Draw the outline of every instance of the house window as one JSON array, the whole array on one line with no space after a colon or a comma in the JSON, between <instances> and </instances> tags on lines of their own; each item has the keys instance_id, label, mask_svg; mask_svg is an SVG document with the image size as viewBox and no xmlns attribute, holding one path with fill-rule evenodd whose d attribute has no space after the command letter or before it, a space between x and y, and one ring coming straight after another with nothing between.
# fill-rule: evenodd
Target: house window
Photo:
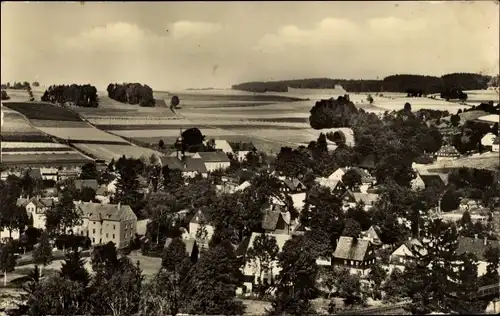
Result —
<instances>
[{"instance_id":1,"label":"house window","mask_svg":"<svg viewBox=\"0 0 500 316\"><path fill-rule=\"evenodd\" d=\"M94 244L95 242L95 238L93 236L92 241Z\"/></svg>"},{"instance_id":2,"label":"house window","mask_svg":"<svg viewBox=\"0 0 500 316\"><path fill-rule=\"evenodd\" d=\"M348 260L344 260L344 264L348 265L346 264L348 264Z\"/></svg>"},{"instance_id":3,"label":"house window","mask_svg":"<svg viewBox=\"0 0 500 316\"><path fill-rule=\"evenodd\" d=\"M115 234L112 234L112 238L115 239Z\"/></svg>"},{"instance_id":4,"label":"house window","mask_svg":"<svg viewBox=\"0 0 500 316\"><path fill-rule=\"evenodd\" d=\"M95 228L91 231L93 231L93 234L95 234Z\"/></svg>"},{"instance_id":5,"label":"house window","mask_svg":"<svg viewBox=\"0 0 500 316\"><path fill-rule=\"evenodd\" d=\"M116 228L114 223L113 228L114 231Z\"/></svg>"},{"instance_id":6,"label":"house window","mask_svg":"<svg viewBox=\"0 0 500 316\"><path fill-rule=\"evenodd\" d=\"M110 237L109 236L108 232L107 234L106 232L106 238Z\"/></svg>"}]
</instances>

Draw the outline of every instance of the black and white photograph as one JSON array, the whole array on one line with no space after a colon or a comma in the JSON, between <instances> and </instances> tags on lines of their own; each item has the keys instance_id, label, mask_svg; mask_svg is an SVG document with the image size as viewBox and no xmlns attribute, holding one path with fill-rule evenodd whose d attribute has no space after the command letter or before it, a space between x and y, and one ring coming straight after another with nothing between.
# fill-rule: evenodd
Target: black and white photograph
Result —
<instances>
[{"instance_id":1,"label":"black and white photograph","mask_svg":"<svg viewBox=\"0 0 500 316\"><path fill-rule=\"evenodd\" d=\"M89 315L136 316L235 315L276 316L335 315L500 315L500 159L499 144L500 88L500 3L496 1L137 1L109 2L1 1L0 268L0 316Z\"/></svg>"}]
</instances>

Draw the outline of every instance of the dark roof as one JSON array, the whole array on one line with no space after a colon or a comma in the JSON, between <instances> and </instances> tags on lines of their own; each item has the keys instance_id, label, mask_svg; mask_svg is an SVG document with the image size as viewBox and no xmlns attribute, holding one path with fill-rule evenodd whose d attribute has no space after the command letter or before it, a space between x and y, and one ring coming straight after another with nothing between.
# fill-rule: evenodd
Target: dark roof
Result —
<instances>
[{"instance_id":1,"label":"dark roof","mask_svg":"<svg viewBox=\"0 0 500 316\"><path fill-rule=\"evenodd\" d=\"M215 151L217 152L198 152L198 153L201 157L201 159L205 162L230 162L229 158L224 152L220 151ZM195 159L197 158L192 158Z\"/></svg>"},{"instance_id":2,"label":"dark roof","mask_svg":"<svg viewBox=\"0 0 500 316\"><path fill-rule=\"evenodd\" d=\"M357 239L356 241L351 237L341 236L338 242L334 253L334 257L340 259L362 261L364 261L365 258L370 245L370 242L367 240Z\"/></svg>"},{"instance_id":3,"label":"dark roof","mask_svg":"<svg viewBox=\"0 0 500 316\"><path fill-rule=\"evenodd\" d=\"M115 204L104 204L88 202L85 202L77 204L77 208L81 211L83 218L87 218L92 221L100 221L104 220L117 221L134 219L138 219L132 210L129 205Z\"/></svg>"},{"instance_id":4,"label":"dark roof","mask_svg":"<svg viewBox=\"0 0 500 316\"><path fill-rule=\"evenodd\" d=\"M235 252L235 255L238 256L243 256L246 254L249 244L251 237L249 236L245 237L244 237L242 241L238 246Z\"/></svg>"},{"instance_id":5,"label":"dark roof","mask_svg":"<svg viewBox=\"0 0 500 316\"><path fill-rule=\"evenodd\" d=\"M75 179L74 182L75 187L77 190L81 190L86 187L89 188L93 189L95 192L99 188L98 183L96 179Z\"/></svg>"},{"instance_id":6,"label":"dark roof","mask_svg":"<svg viewBox=\"0 0 500 316\"><path fill-rule=\"evenodd\" d=\"M185 157L183 162L176 157L166 157L164 156L160 158L162 166L167 166L171 169L176 169L184 171L189 171L187 172L196 171L202 173L207 172L206 166L205 166L203 158L199 158Z\"/></svg>"},{"instance_id":7,"label":"dark roof","mask_svg":"<svg viewBox=\"0 0 500 316\"><path fill-rule=\"evenodd\" d=\"M174 155L173 157L162 156L160 159L162 166L167 166L171 169L183 169L183 165L181 161L176 157Z\"/></svg>"},{"instance_id":8,"label":"dark roof","mask_svg":"<svg viewBox=\"0 0 500 316\"><path fill-rule=\"evenodd\" d=\"M206 165L205 167L204 159L188 157L186 157L184 161L185 165L184 171L195 172L197 172L202 173L207 172Z\"/></svg>"},{"instance_id":9,"label":"dark roof","mask_svg":"<svg viewBox=\"0 0 500 316\"><path fill-rule=\"evenodd\" d=\"M264 213L264 215L262 221L262 228L266 230L275 230L279 219L281 215L281 211L277 210L269 210Z\"/></svg>"},{"instance_id":10,"label":"dark roof","mask_svg":"<svg viewBox=\"0 0 500 316\"><path fill-rule=\"evenodd\" d=\"M486 240L486 245L483 238L460 237L458 241L458 245L457 252L458 255L465 253L471 253L475 255L481 262L486 260L484 256L486 251L490 246L496 248L500 247L499 241L493 240Z\"/></svg>"},{"instance_id":11,"label":"dark roof","mask_svg":"<svg viewBox=\"0 0 500 316\"><path fill-rule=\"evenodd\" d=\"M300 185L302 185L302 187L306 187L305 186L301 181L296 178L290 179L287 178L282 181L286 186L292 190L296 190L299 186Z\"/></svg>"},{"instance_id":12,"label":"dark roof","mask_svg":"<svg viewBox=\"0 0 500 316\"><path fill-rule=\"evenodd\" d=\"M31 168L27 170L28 174L31 178L36 180L40 180L42 179L42 175L40 169L36 168Z\"/></svg>"},{"instance_id":13,"label":"dark roof","mask_svg":"<svg viewBox=\"0 0 500 316\"><path fill-rule=\"evenodd\" d=\"M251 151L256 150L256 148L252 142L228 142L233 150L234 151Z\"/></svg>"}]
</instances>

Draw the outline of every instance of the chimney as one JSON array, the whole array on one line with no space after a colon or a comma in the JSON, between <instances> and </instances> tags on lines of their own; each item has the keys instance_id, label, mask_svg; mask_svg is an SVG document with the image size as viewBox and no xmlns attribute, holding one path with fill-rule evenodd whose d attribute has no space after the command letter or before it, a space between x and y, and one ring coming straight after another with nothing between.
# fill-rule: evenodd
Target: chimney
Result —
<instances>
[{"instance_id":1,"label":"chimney","mask_svg":"<svg viewBox=\"0 0 500 316\"><path fill-rule=\"evenodd\" d=\"M484 237L484 245L486 246L488 242L488 238L486 237Z\"/></svg>"}]
</instances>

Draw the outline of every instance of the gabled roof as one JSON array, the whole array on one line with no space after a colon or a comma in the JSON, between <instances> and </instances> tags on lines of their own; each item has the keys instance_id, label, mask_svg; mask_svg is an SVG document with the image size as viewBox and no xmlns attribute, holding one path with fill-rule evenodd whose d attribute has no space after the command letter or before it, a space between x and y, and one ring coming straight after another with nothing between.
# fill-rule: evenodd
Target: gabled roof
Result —
<instances>
[{"instance_id":1,"label":"gabled roof","mask_svg":"<svg viewBox=\"0 0 500 316\"><path fill-rule=\"evenodd\" d=\"M189 172L193 172L206 173L207 171L204 159L188 157L186 157L184 161L185 165L183 170Z\"/></svg>"},{"instance_id":2,"label":"gabled roof","mask_svg":"<svg viewBox=\"0 0 500 316\"><path fill-rule=\"evenodd\" d=\"M459 255L465 253L471 253L475 255L480 261L485 261L485 254L486 250L490 247L496 248L500 248L499 241L493 240L486 240L486 245L483 238L459 237L458 242L457 254Z\"/></svg>"},{"instance_id":3,"label":"gabled roof","mask_svg":"<svg viewBox=\"0 0 500 316\"><path fill-rule=\"evenodd\" d=\"M352 167L351 169L355 171L355 172L361 176L361 179L363 183L371 182L373 181L373 177L365 170L362 169L358 167Z\"/></svg>"},{"instance_id":4,"label":"gabled roof","mask_svg":"<svg viewBox=\"0 0 500 316\"><path fill-rule=\"evenodd\" d=\"M235 255L239 257L239 256L243 256L245 255L249 245L251 237L249 236L245 237L244 237L242 241L238 246L235 252Z\"/></svg>"},{"instance_id":5,"label":"gabled roof","mask_svg":"<svg viewBox=\"0 0 500 316\"><path fill-rule=\"evenodd\" d=\"M300 186L304 187L305 189L305 186L301 181L296 178L291 179L287 178L281 181L291 190L295 190Z\"/></svg>"},{"instance_id":6,"label":"gabled roof","mask_svg":"<svg viewBox=\"0 0 500 316\"><path fill-rule=\"evenodd\" d=\"M338 242L334 253L334 257L340 259L349 260L364 261L370 246L370 242L368 240L358 239L356 241L351 237L341 236Z\"/></svg>"},{"instance_id":7,"label":"gabled roof","mask_svg":"<svg viewBox=\"0 0 500 316\"><path fill-rule=\"evenodd\" d=\"M377 226L372 225L367 231L362 232L363 236L368 238L379 239L380 228Z\"/></svg>"},{"instance_id":8,"label":"gabled roof","mask_svg":"<svg viewBox=\"0 0 500 316\"><path fill-rule=\"evenodd\" d=\"M229 142L229 144L233 150L234 151L249 151L256 150L256 148L252 142Z\"/></svg>"},{"instance_id":9,"label":"gabled roof","mask_svg":"<svg viewBox=\"0 0 500 316\"><path fill-rule=\"evenodd\" d=\"M231 152L233 152L233 150L229 143L225 140L216 139L215 142L215 149L221 150L226 153Z\"/></svg>"},{"instance_id":10,"label":"gabled roof","mask_svg":"<svg viewBox=\"0 0 500 316\"><path fill-rule=\"evenodd\" d=\"M226 153L217 151L218 152L198 152L199 155L204 162L230 162L230 160Z\"/></svg>"},{"instance_id":11,"label":"gabled roof","mask_svg":"<svg viewBox=\"0 0 500 316\"><path fill-rule=\"evenodd\" d=\"M29 205L30 200L28 199L22 198L18 198L16 204L17 206L26 207L28 203Z\"/></svg>"},{"instance_id":12,"label":"gabled roof","mask_svg":"<svg viewBox=\"0 0 500 316\"><path fill-rule=\"evenodd\" d=\"M139 235L146 235L148 223L149 224L152 221L149 219L145 219L143 220L138 220L136 224L136 233Z\"/></svg>"},{"instance_id":13,"label":"gabled roof","mask_svg":"<svg viewBox=\"0 0 500 316\"><path fill-rule=\"evenodd\" d=\"M137 217L130 207L131 206L126 205L116 204L105 204L88 202L76 203L76 207L80 209L83 218L87 218L92 221L100 221L104 220L115 221L130 220L134 219L137 220Z\"/></svg>"},{"instance_id":14,"label":"gabled roof","mask_svg":"<svg viewBox=\"0 0 500 316\"><path fill-rule=\"evenodd\" d=\"M175 155L173 156L168 157L164 156L160 157L160 159L162 166L168 166L168 168L173 169L181 169L181 171L184 167L182 163Z\"/></svg>"},{"instance_id":15,"label":"gabled roof","mask_svg":"<svg viewBox=\"0 0 500 316\"><path fill-rule=\"evenodd\" d=\"M262 228L266 230L275 230L278 222L281 215L281 211L277 210L269 210L264 213L262 221Z\"/></svg>"},{"instance_id":16,"label":"gabled roof","mask_svg":"<svg viewBox=\"0 0 500 316\"><path fill-rule=\"evenodd\" d=\"M443 145L438 151L436 154L438 156L458 156L460 155L456 148L454 146L448 145Z\"/></svg>"},{"instance_id":17,"label":"gabled roof","mask_svg":"<svg viewBox=\"0 0 500 316\"><path fill-rule=\"evenodd\" d=\"M74 182L75 187L77 190L81 190L86 187L86 188L90 188L94 190L95 191L97 191L98 187L98 183L96 179L75 179Z\"/></svg>"},{"instance_id":18,"label":"gabled roof","mask_svg":"<svg viewBox=\"0 0 500 316\"><path fill-rule=\"evenodd\" d=\"M199 209L193 216L190 221L192 223L196 223L200 224L203 223L207 225L210 223L211 219L210 214L207 212L201 209Z\"/></svg>"}]
</instances>

